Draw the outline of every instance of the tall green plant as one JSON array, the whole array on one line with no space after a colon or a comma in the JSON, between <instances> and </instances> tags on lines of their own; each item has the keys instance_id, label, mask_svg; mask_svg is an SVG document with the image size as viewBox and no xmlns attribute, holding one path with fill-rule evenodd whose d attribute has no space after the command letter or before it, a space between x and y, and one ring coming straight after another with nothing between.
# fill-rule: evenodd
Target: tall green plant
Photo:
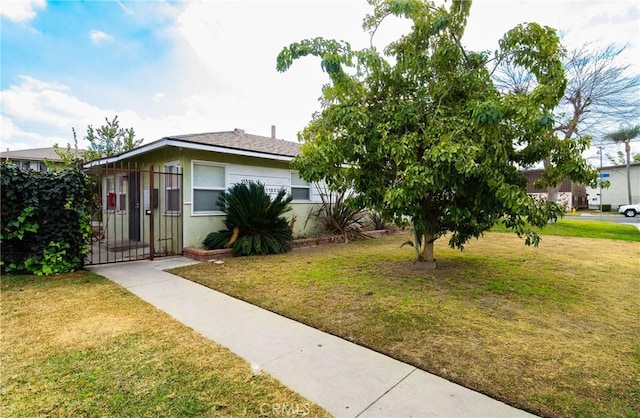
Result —
<instances>
[{"instance_id":1,"label":"tall green plant","mask_svg":"<svg viewBox=\"0 0 640 418\"><path fill-rule=\"evenodd\" d=\"M538 201L527 194L527 180L517 168L545 161L551 162L538 183L540 187L556 186L566 177L578 183L596 185L597 173L582 156L589 144L588 138L567 141L555 135L554 111L564 94L567 83L562 63L564 51L555 30L535 23L517 25L503 36L495 53L468 50L462 43L471 7L470 0L454 0L445 4L430 0L371 0L372 12L365 18L363 28L373 36L388 18L407 19L412 29L383 49L371 45L357 51L348 42L321 38L314 38L292 43L278 54L276 69L286 72L296 60L312 55L317 57L330 80L322 89L322 107L299 135L303 142L300 153L292 162L300 177L309 182L323 181L332 189L343 190L352 189L360 207L377 209L399 226L411 222L415 236L415 260L428 268L436 267L434 241L448 235L450 246L462 249L469 240L480 236L505 216L508 227L530 244L537 244L540 236L530 226L543 226L563 213L555 203ZM502 91L491 79L492 67L506 61L533 74L536 87L530 92Z\"/></svg>"},{"instance_id":2,"label":"tall green plant","mask_svg":"<svg viewBox=\"0 0 640 418\"><path fill-rule=\"evenodd\" d=\"M324 190L319 190L319 194L324 204L311 211L310 218L314 219L317 223L322 226L325 232L332 235L341 237L345 241L367 237L362 231L366 218L364 210L354 205L346 192L342 192L330 191L325 188Z\"/></svg>"},{"instance_id":3,"label":"tall green plant","mask_svg":"<svg viewBox=\"0 0 640 418\"><path fill-rule=\"evenodd\" d=\"M222 207L227 216L224 222L228 229L210 233L203 241L204 248L212 249L232 248L234 255L272 254L285 252L291 249L292 239L292 231L287 220L282 216L291 209L290 203L292 199L283 188L273 200L265 191L264 185L252 182L248 184L237 184L221 194L217 201L218 205Z\"/></svg>"},{"instance_id":4,"label":"tall green plant","mask_svg":"<svg viewBox=\"0 0 640 418\"><path fill-rule=\"evenodd\" d=\"M374 230L385 230L388 226L388 222L385 216L381 212L374 210L369 210L369 219L371 226Z\"/></svg>"}]
</instances>

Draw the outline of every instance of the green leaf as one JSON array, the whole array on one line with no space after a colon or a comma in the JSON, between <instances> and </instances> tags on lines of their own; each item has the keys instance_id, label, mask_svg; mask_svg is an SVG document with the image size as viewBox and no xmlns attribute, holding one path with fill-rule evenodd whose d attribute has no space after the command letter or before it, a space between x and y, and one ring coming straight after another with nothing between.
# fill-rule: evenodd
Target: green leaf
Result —
<instances>
[{"instance_id":1,"label":"green leaf","mask_svg":"<svg viewBox=\"0 0 640 418\"><path fill-rule=\"evenodd\" d=\"M551 110L557 106L567 83L562 63L563 50L555 30L534 23L518 25L503 37L495 58L501 62L511 62L534 75L534 91L504 91L496 86L488 69L492 65L487 54L465 50L461 43L471 6L469 2L454 0L449 8L417 0L376 2L363 27L373 35L391 13L407 20L411 29L382 52L372 47L354 51L347 43L317 38L292 44L278 56L278 69L283 69L302 56L313 55L320 60L321 69L329 74L329 81L321 90L321 107L300 134L302 153L291 162L306 181L322 181L333 191L351 190L360 207L374 208L397 225L413 225L415 239L404 244L416 248L416 259L422 259L426 248L435 240L450 233L449 246L462 249L467 241L490 229L499 217L511 218L516 232L526 236L517 220L523 218L551 219L554 211L536 205L527 194L526 180L516 167L533 164L554 155L553 168L546 176L545 181L558 181L569 172L573 178L592 179L592 173L580 155L580 140L566 144L555 137ZM526 242L535 244L535 236Z\"/></svg>"}]
</instances>

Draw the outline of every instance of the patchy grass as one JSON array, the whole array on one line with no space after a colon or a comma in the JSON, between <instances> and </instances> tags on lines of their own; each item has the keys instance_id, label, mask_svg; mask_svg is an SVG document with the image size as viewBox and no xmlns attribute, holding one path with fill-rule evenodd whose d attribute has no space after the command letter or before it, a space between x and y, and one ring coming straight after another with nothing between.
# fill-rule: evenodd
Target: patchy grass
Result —
<instances>
[{"instance_id":1,"label":"patchy grass","mask_svg":"<svg viewBox=\"0 0 640 418\"><path fill-rule=\"evenodd\" d=\"M537 229L537 232L542 235L562 236L618 240L634 242L640 242L640 230L633 225L612 222L592 220L576 220L562 219L554 223L549 223L544 229ZM504 232L513 233L502 224L498 224L491 230L494 232Z\"/></svg>"},{"instance_id":2,"label":"patchy grass","mask_svg":"<svg viewBox=\"0 0 640 418\"><path fill-rule=\"evenodd\" d=\"M270 405L297 404L302 409L308 408L311 415L328 416L326 412L264 374L253 376L248 364L228 350L210 341L102 277L86 272L45 278L22 276L5 276L2 280L2 334L0 359L2 363L2 416L21 417L50 416L260 416L263 411L270 411Z\"/></svg>"},{"instance_id":3,"label":"patchy grass","mask_svg":"<svg viewBox=\"0 0 640 418\"><path fill-rule=\"evenodd\" d=\"M299 249L284 255L227 259L224 265L203 264L174 269L173 273L384 353L513 405L544 416L640 416L640 247L636 242L544 236L540 248L525 247L516 236L490 232L481 239L468 244L464 252L448 249L444 238L435 244L440 268L435 271L422 271L413 267L411 249L399 247L406 237L399 235L372 240Z\"/></svg>"}]
</instances>

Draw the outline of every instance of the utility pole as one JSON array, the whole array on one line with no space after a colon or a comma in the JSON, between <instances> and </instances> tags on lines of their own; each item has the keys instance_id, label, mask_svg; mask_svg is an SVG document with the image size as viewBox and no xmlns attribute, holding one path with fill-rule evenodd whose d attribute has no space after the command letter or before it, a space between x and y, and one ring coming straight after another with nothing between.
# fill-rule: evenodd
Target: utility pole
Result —
<instances>
[{"instance_id":1,"label":"utility pole","mask_svg":"<svg viewBox=\"0 0 640 418\"><path fill-rule=\"evenodd\" d=\"M603 147L601 143L598 147L599 151L600 161L599 176L598 180L599 186L599 202L600 214L600 218L601 222L603 220L602 203L603 202L602 197L602 168L603 164L602 160L603 154Z\"/></svg>"}]
</instances>

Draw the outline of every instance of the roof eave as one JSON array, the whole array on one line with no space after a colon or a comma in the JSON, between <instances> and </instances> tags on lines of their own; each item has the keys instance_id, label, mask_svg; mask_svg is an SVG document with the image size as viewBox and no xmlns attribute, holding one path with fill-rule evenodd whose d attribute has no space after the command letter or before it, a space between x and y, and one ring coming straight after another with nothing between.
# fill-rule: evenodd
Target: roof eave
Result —
<instances>
[{"instance_id":1,"label":"roof eave","mask_svg":"<svg viewBox=\"0 0 640 418\"><path fill-rule=\"evenodd\" d=\"M94 167L108 164L112 164L125 159L134 157L166 146L173 147L179 147L192 150L197 150L213 152L272 160L281 161L292 161L294 157L286 155L274 154L223 147L166 138L161 139L134 149L130 151L112 157L108 157L88 162L83 167L87 169Z\"/></svg>"}]
</instances>

